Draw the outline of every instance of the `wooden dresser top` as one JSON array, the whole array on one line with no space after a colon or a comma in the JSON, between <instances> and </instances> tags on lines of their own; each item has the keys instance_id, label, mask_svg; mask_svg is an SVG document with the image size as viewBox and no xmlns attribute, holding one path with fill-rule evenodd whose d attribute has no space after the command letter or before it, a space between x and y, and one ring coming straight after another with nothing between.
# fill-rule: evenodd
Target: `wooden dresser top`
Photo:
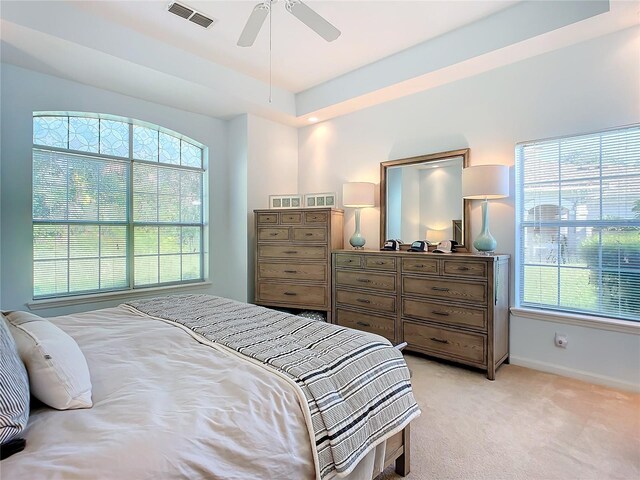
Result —
<instances>
[{"instance_id":1,"label":"wooden dresser top","mask_svg":"<svg viewBox=\"0 0 640 480\"><path fill-rule=\"evenodd\" d=\"M354 249L343 249L339 250L333 250L332 253L336 253L385 255L392 255L412 257L417 257L424 256L434 258L458 258L484 260L498 260L511 258L509 254L505 254L485 255L481 254L464 252L446 253L420 252L396 251L391 251L367 249L362 250Z\"/></svg>"}]
</instances>

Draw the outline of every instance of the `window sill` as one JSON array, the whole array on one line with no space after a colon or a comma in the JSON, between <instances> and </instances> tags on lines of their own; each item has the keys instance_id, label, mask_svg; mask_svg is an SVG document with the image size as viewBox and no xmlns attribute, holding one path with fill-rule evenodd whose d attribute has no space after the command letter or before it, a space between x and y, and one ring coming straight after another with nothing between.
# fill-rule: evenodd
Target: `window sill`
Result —
<instances>
[{"instance_id":1,"label":"window sill","mask_svg":"<svg viewBox=\"0 0 640 480\"><path fill-rule=\"evenodd\" d=\"M26 303L27 307L31 310L39 310L49 308L63 307L82 304L121 299L127 299L147 296L156 293L160 294L186 290L196 289L213 284L209 281L193 283L179 285L173 285L120 291L94 294L73 296L48 299L36 300Z\"/></svg>"},{"instance_id":2,"label":"window sill","mask_svg":"<svg viewBox=\"0 0 640 480\"><path fill-rule=\"evenodd\" d=\"M555 312L538 309L515 307L511 307L510 312L514 315L524 318L585 327L616 332L636 335L640 335L640 322L612 319L608 318L570 313Z\"/></svg>"}]
</instances>

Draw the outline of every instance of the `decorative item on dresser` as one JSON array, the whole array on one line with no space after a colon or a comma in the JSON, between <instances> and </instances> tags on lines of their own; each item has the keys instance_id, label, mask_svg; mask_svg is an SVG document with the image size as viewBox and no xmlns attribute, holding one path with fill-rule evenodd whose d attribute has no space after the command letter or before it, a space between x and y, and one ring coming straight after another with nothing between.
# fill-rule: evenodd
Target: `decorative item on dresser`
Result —
<instances>
[{"instance_id":1,"label":"decorative item on dresser","mask_svg":"<svg viewBox=\"0 0 640 480\"><path fill-rule=\"evenodd\" d=\"M481 165L464 168L462 172L462 197L469 200L478 199L483 200L482 207L482 229L480 233L473 243L474 248L480 252L486 254L490 254L495 251L497 244L496 239L490 234L488 217L489 213L488 206L488 199L495 199L504 198L509 196L509 167L505 165Z\"/></svg>"},{"instance_id":2,"label":"decorative item on dresser","mask_svg":"<svg viewBox=\"0 0 640 480\"><path fill-rule=\"evenodd\" d=\"M290 208L302 208L302 195L294 194L290 194L286 195L269 195L269 204L271 209Z\"/></svg>"},{"instance_id":3,"label":"decorative item on dresser","mask_svg":"<svg viewBox=\"0 0 640 480\"><path fill-rule=\"evenodd\" d=\"M336 192L329 192L327 193L310 193L304 195L304 207L309 208L321 208L326 207L331 208L336 206Z\"/></svg>"},{"instance_id":4,"label":"decorative item on dresser","mask_svg":"<svg viewBox=\"0 0 640 480\"><path fill-rule=\"evenodd\" d=\"M333 321L341 325L382 335L394 343L407 342L406 350L418 352L485 370L489 379L494 381L496 369L509 358L508 294L509 257L505 255L483 255L464 253L443 254L362 250L363 251L344 250L333 252Z\"/></svg>"},{"instance_id":5,"label":"decorative item on dresser","mask_svg":"<svg viewBox=\"0 0 640 480\"><path fill-rule=\"evenodd\" d=\"M360 214L362 208L371 207L375 206L375 184L366 182L351 182L343 185L343 206L355 208L355 231L348 242L356 249L363 249L366 242L365 238L361 235L360 228Z\"/></svg>"},{"instance_id":6,"label":"decorative item on dresser","mask_svg":"<svg viewBox=\"0 0 640 480\"><path fill-rule=\"evenodd\" d=\"M260 305L326 311L329 322L331 315L331 250L343 248L343 210L328 208L304 209L254 210L256 238L255 271L255 303Z\"/></svg>"}]
</instances>

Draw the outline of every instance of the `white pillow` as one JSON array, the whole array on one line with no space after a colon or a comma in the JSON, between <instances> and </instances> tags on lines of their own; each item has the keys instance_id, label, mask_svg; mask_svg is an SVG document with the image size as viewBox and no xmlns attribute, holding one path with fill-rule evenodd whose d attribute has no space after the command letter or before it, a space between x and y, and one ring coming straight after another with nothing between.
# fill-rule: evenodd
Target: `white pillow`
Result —
<instances>
[{"instance_id":1,"label":"white pillow","mask_svg":"<svg viewBox=\"0 0 640 480\"><path fill-rule=\"evenodd\" d=\"M88 408L92 406L91 391L92 387L87 364L84 356L74 339L48 320L26 312L13 312L6 316L9 321L12 334L16 342L20 356L27 369L31 393L42 402L54 408L61 410L81 408Z\"/></svg>"}]
</instances>

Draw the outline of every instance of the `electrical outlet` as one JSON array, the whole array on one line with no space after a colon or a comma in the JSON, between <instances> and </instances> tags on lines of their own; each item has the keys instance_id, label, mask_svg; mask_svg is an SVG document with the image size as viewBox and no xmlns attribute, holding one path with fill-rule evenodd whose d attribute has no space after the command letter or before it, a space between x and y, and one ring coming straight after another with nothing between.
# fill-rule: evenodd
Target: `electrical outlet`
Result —
<instances>
[{"instance_id":1,"label":"electrical outlet","mask_svg":"<svg viewBox=\"0 0 640 480\"><path fill-rule=\"evenodd\" d=\"M560 348L566 348L568 343L568 340L567 335L563 334L555 333L555 345Z\"/></svg>"}]
</instances>

